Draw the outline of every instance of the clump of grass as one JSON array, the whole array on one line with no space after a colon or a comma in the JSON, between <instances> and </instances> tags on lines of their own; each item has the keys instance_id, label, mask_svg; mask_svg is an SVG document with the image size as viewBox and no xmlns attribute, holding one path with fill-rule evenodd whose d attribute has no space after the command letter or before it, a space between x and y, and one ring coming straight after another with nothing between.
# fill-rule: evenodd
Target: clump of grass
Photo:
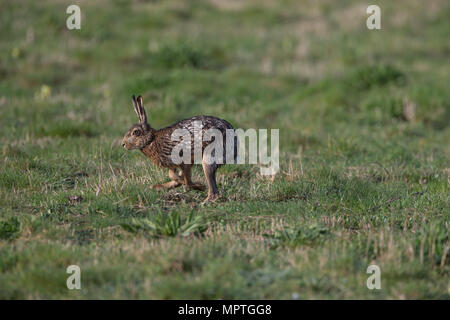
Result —
<instances>
[{"instance_id":1,"label":"clump of grass","mask_svg":"<svg viewBox=\"0 0 450 320\"><path fill-rule=\"evenodd\" d=\"M360 90L366 90L376 86L383 86L387 84L392 83L399 85L403 85L406 81L406 75L401 71L395 67L387 64L379 64L375 65L364 66L356 69L346 78L345 86L351 89Z\"/></svg>"},{"instance_id":2,"label":"clump of grass","mask_svg":"<svg viewBox=\"0 0 450 320\"><path fill-rule=\"evenodd\" d=\"M20 231L20 221L15 217L13 217L6 220L0 221L0 239L13 239L17 237L19 235Z\"/></svg>"},{"instance_id":3,"label":"clump of grass","mask_svg":"<svg viewBox=\"0 0 450 320\"><path fill-rule=\"evenodd\" d=\"M271 200L279 202L285 201L296 200L306 200L310 195L310 189L303 190L308 187L298 183L287 183L284 181L281 182L275 183L269 188L272 192Z\"/></svg>"},{"instance_id":4,"label":"clump of grass","mask_svg":"<svg viewBox=\"0 0 450 320\"><path fill-rule=\"evenodd\" d=\"M203 233L208 229L208 225L203 216L194 215L194 211L191 211L187 218L183 219L179 212L175 211L167 214L158 214L151 218L134 218L127 222L122 223L121 226L126 230L135 233L141 231L149 232L153 237L174 237L179 235L185 237L193 234L198 235Z\"/></svg>"},{"instance_id":5,"label":"clump of grass","mask_svg":"<svg viewBox=\"0 0 450 320\"><path fill-rule=\"evenodd\" d=\"M379 117L385 117L399 119L403 116L402 107L403 107L401 99L389 96L383 95L375 95L377 96L372 96L368 98L365 102L361 104L361 108L366 114L371 115L376 114L377 110L381 111ZM367 118L371 118L368 115Z\"/></svg>"},{"instance_id":6,"label":"clump of grass","mask_svg":"<svg viewBox=\"0 0 450 320\"><path fill-rule=\"evenodd\" d=\"M169 69L180 68L186 68L184 67L199 69L217 69L223 67L226 62L226 57L224 51L218 47L208 48L208 47L192 45L184 42L172 44L166 44L153 53L151 57L152 61L155 65Z\"/></svg>"},{"instance_id":7,"label":"clump of grass","mask_svg":"<svg viewBox=\"0 0 450 320\"><path fill-rule=\"evenodd\" d=\"M22 187L26 186L29 182L27 178L20 169L11 169L9 170L2 170L2 172L0 172L0 187L3 187L7 189L14 188Z\"/></svg>"},{"instance_id":8,"label":"clump of grass","mask_svg":"<svg viewBox=\"0 0 450 320\"><path fill-rule=\"evenodd\" d=\"M317 224L313 224L306 227L288 227L276 231L272 234L266 234L264 235L268 240L269 238L272 248L276 248L281 246L294 247L304 245L312 245L320 243L327 238L330 234L329 230L326 228Z\"/></svg>"},{"instance_id":9,"label":"clump of grass","mask_svg":"<svg viewBox=\"0 0 450 320\"><path fill-rule=\"evenodd\" d=\"M96 130L93 125L87 124L76 124L69 122L65 123L58 123L54 125L48 126L43 126L37 130L37 136L47 136L64 138L75 137L92 137L98 134Z\"/></svg>"},{"instance_id":10,"label":"clump of grass","mask_svg":"<svg viewBox=\"0 0 450 320\"><path fill-rule=\"evenodd\" d=\"M442 222L438 223L434 223L424 226L415 236L415 248L418 253L423 257L430 257L435 264L450 264L450 250L449 231L447 226Z\"/></svg>"}]
</instances>

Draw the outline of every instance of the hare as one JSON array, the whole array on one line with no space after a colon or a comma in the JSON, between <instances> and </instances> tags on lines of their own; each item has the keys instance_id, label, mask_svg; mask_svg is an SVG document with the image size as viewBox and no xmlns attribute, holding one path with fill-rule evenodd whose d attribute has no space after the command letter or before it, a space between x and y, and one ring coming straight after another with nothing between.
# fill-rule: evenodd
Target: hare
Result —
<instances>
[{"instance_id":1,"label":"hare","mask_svg":"<svg viewBox=\"0 0 450 320\"><path fill-rule=\"evenodd\" d=\"M210 116L197 116L187 119L182 120L170 126L158 130L151 127L147 120L147 116L143 104L143 100L141 96L136 99L133 94L132 99L134 107L139 119L139 123L132 126L125 135L122 141L122 145L126 150L138 149L158 166L168 168L170 181L165 183L151 186L151 189L169 189L177 187L183 184L189 189L204 191L206 187L202 184L192 182L191 177L191 172L192 162L176 164L172 158L172 150L180 142L172 140L172 133L177 129L187 129L191 136L191 160L194 156L194 143L200 143L203 169L208 185L208 195L204 202L215 201L219 196L216 180L216 170L226 161L212 161L204 151L207 146L214 141L203 141L202 137L206 130L211 129L218 129L222 135L223 147L223 153L227 152L225 135L227 130L234 130L231 124L224 120ZM231 159L236 164L237 150L237 139L234 135L234 145L232 149L233 155L227 158L225 153L224 158ZM196 136L194 133L195 124L201 123L202 134Z\"/></svg>"}]
</instances>

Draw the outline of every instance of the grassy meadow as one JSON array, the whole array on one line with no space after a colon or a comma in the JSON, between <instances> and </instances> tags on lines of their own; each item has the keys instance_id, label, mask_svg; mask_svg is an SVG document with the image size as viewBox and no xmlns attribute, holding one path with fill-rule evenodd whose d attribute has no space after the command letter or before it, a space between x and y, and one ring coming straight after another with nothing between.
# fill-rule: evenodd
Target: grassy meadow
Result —
<instances>
[{"instance_id":1,"label":"grassy meadow","mask_svg":"<svg viewBox=\"0 0 450 320\"><path fill-rule=\"evenodd\" d=\"M449 187L450 183L450 6L447 0L361 1L239 1L235 0L173 1L105 1L20 0L0 2L0 299L414 299L450 299ZM150 185L168 181L167 170L156 167L138 151L124 151L119 142L137 118L131 103L131 94L142 94L151 126L160 128L199 113L227 119L235 128L280 128L280 172L273 177L260 176L258 165L226 165L218 171L220 198L216 203L200 205L207 192L189 191L182 187L168 191L149 190ZM78 3L82 13L81 30L66 29L66 7ZM381 30L366 29L366 7L375 3L381 7ZM381 268L381 290L368 290L366 268L373 263ZM81 290L67 290L68 265L81 267ZM200 166L193 171L193 181L205 181Z\"/></svg>"}]
</instances>

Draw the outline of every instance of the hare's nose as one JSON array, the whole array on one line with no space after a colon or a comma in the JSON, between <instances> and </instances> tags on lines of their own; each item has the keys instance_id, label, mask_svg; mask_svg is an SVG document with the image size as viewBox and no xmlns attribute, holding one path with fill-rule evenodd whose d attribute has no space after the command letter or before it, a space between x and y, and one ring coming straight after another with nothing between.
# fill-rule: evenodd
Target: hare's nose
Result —
<instances>
[{"instance_id":1,"label":"hare's nose","mask_svg":"<svg viewBox=\"0 0 450 320\"><path fill-rule=\"evenodd\" d=\"M122 146L125 147L125 143L122 143Z\"/></svg>"}]
</instances>

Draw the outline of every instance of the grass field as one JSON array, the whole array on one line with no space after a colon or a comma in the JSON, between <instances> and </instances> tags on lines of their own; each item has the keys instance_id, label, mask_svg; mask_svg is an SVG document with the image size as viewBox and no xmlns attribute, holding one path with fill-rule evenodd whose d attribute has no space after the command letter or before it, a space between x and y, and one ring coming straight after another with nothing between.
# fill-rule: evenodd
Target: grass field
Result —
<instances>
[{"instance_id":1,"label":"grass field","mask_svg":"<svg viewBox=\"0 0 450 320\"><path fill-rule=\"evenodd\" d=\"M450 181L450 6L448 0L412 1L224 1L0 1L0 299L119 299L243 299L450 299L449 189ZM155 166L138 151L128 152L120 146L121 137L137 119L130 100L131 94L143 94L151 126L158 128L200 113L227 119L236 128L280 128L280 171L274 178L259 175L259 166L244 165L224 166L217 172L221 199L214 204L200 205L207 193L180 188L168 191L149 190L149 185L167 181L167 171ZM82 13L81 31L66 29L66 7L78 3ZM366 7L376 2L381 8L381 30L366 29ZM381 267L381 290L368 290L366 268L373 263ZM80 265L82 290L67 290L68 265ZM201 168L194 169L194 180L204 180Z\"/></svg>"}]
</instances>

